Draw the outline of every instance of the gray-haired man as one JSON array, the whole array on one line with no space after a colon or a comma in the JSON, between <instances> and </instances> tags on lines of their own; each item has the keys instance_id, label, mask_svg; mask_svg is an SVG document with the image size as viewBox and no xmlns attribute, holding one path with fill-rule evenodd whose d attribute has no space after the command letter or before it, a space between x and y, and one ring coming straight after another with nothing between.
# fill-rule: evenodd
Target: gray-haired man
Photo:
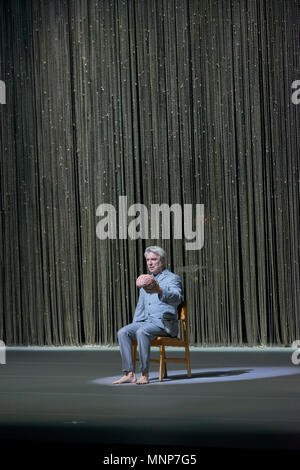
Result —
<instances>
[{"instance_id":1,"label":"gray-haired man","mask_svg":"<svg viewBox=\"0 0 300 470\"><path fill-rule=\"evenodd\" d=\"M144 254L149 272L153 276L155 281L149 288L145 287L141 288L138 302L132 323L122 328L118 331L118 337L122 361L122 369L125 375L113 383L118 384L128 383L145 384L149 383L149 368L150 346L151 339L161 336L177 336L178 332L177 307L182 301L182 287L180 277L165 268L166 254L162 247L151 246L146 249ZM137 339L139 353L141 376L137 382L133 364L132 355L132 340Z\"/></svg>"}]
</instances>

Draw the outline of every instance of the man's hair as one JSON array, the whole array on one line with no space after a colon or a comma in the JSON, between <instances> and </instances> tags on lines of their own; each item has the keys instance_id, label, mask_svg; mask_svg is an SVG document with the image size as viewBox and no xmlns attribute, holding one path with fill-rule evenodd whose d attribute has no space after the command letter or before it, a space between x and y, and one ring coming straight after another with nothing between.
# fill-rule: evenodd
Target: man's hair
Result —
<instances>
[{"instance_id":1,"label":"man's hair","mask_svg":"<svg viewBox=\"0 0 300 470\"><path fill-rule=\"evenodd\" d=\"M159 255L160 260L166 260L166 253L161 247L157 246L149 246L151 247L147 247L144 253L145 259L148 253L155 253Z\"/></svg>"}]
</instances>

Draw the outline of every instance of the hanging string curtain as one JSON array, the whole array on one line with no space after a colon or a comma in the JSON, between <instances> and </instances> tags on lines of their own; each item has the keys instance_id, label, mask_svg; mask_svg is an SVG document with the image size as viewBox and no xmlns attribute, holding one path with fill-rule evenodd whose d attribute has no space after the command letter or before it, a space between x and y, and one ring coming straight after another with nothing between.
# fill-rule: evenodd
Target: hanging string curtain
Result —
<instances>
[{"instance_id":1,"label":"hanging string curtain","mask_svg":"<svg viewBox=\"0 0 300 470\"><path fill-rule=\"evenodd\" d=\"M293 82L299 78L299 0L216 1L212 0L69 0L9 0L0 3L0 79L5 82L7 93L6 105L0 105L1 187L1 278L0 337L8 345L54 345L117 344L117 329L131 321L138 296L135 279L146 270L143 253L146 246L159 244L168 252L168 267L182 277L189 314L191 343L202 345L286 345L300 337L299 322L300 301L299 254L299 107L291 99ZM204 247L197 250L186 250L186 239L174 239L175 227L172 215L170 239L154 238L121 238L100 240L95 231L100 218L95 215L100 204L110 204L118 211L120 196L127 196L128 207L141 203L147 210L151 227L151 204L167 205L204 204ZM127 216L127 224L134 218Z\"/></svg>"}]
</instances>

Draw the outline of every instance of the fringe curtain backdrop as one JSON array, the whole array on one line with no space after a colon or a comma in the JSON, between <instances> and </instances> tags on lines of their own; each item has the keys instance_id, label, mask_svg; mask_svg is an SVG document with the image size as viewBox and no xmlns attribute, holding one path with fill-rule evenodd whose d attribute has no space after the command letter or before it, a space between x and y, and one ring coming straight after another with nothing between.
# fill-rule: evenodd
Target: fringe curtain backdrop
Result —
<instances>
[{"instance_id":1,"label":"fringe curtain backdrop","mask_svg":"<svg viewBox=\"0 0 300 470\"><path fill-rule=\"evenodd\" d=\"M300 338L299 205L299 180L300 106L292 102L292 82L300 80L299 55L299 0L0 0L1 65L0 78L6 85L6 104L0 104L1 186L1 288L0 337L8 345L72 345L117 343L117 329L131 321L138 295L134 279L146 270L143 253L146 246L158 243L168 252L168 268L182 276L189 314L191 343L203 345L284 345ZM129 205L140 203L150 209L151 204L204 204L204 247L200 250L186 251L185 240L174 239L174 219L170 239L100 239L96 235L98 205L108 203L118 209L119 196L127 196Z\"/></svg>"}]
</instances>

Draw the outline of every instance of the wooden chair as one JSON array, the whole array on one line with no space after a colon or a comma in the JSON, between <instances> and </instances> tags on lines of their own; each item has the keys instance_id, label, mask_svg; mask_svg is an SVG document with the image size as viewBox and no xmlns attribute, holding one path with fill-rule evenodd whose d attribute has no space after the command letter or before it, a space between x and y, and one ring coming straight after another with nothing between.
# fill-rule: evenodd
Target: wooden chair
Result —
<instances>
[{"instance_id":1,"label":"wooden chair","mask_svg":"<svg viewBox=\"0 0 300 470\"><path fill-rule=\"evenodd\" d=\"M187 376L191 377L190 355L189 346L188 334L187 311L187 305L185 301L178 306L178 318L182 323L183 336L183 340L179 338L167 337L160 336L155 339L151 340L151 346L158 346L160 349L160 354L159 359L150 359L151 362L159 362L159 381L163 381L163 377L166 378L167 376L167 362L181 362L186 363L187 372ZM165 352L165 347L181 347L185 348L185 358L167 358ZM135 339L132 344L133 361L134 369L135 369L137 359L137 342Z\"/></svg>"}]
</instances>

